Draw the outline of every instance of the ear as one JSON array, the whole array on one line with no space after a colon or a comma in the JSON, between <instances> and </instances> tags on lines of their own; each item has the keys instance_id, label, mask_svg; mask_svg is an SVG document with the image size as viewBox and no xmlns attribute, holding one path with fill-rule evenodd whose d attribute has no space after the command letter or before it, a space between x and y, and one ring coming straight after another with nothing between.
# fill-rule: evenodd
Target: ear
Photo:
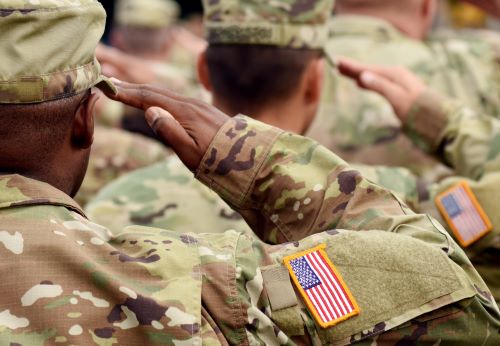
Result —
<instances>
[{"instance_id":1,"label":"ear","mask_svg":"<svg viewBox=\"0 0 500 346\"><path fill-rule=\"evenodd\" d=\"M212 91L212 87L210 79L210 75L206 59L206 51L205 49L198 57L197 66L198 78L200 82L206 90L210 92Z\"/></svg>"},{"instance_id":2,"label":"ear","mask_svg":"<svg viewBox=\"0 0 500 346\"><path fill-rule=\"evenodd\" d=\"M94 129L94 112L96 103L99 98L98 94L92 93L81 102L77 109L75 114L75 118L73 123L72 140L73 145L78 149L89 149L93 143Z\"/></svg>"},{"instance_id":3,"label":"ear","mask_svg":"<svg viewBox=\"0 0 500 346\"><path fill-rule=\"evenodd\" d=\"M312 60L306 69L304 76L304 89L305 91L304 96L304 100L307 105L311 106L315 106L319 103L321 96L323 88L325 65L325 61L321 58Z\"/></svg>"}]
</instances>

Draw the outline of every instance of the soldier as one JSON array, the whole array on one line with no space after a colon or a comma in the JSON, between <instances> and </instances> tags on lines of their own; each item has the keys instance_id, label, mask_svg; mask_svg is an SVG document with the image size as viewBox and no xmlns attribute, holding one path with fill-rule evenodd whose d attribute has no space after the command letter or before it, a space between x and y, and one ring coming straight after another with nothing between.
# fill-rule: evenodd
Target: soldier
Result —
<instances>
[{"instance_id":1,"label":"soldier","mask_svg":"<svg viewBox=\"0 0 500 346\"><path fill-rule=\"evenodd\" d=\"M323 60L321 54L321 44L324 37L313 37L306 47L283 47L288 38L283 38L281 42L275 43L270 41L268 47L263 47L260 41L253 45L243 37L234 36L239 45L223 44L218 37L208 37L210 45L199 60L199 74L205 87L214 94L214 104L228 114L235 115L240 113L249 115L264 122L298 133L303 133L309 126L316 113L320 95L323 71ZM228 227L247 232L248 228L239 215L230 209L226 204L197 182L193 181L192 176L177 159L171 159L167 165L160 163L130 175L106 188L86 209L91 219L107 226L114 232L130 224L137 224L195 232L206 231L205 225L216 231L225 231ZM206 20L209 25L218 25L217 18L223 4L206 5ZM305 19L311 23L324 24L328 16L318 11L314 17ZM170 187L171 194L161 194L155 187L159 182ZM310 28L306 26L297 17L297 27L303 31L302 35L308 35ZM203 218L192 218L192 212L198 212ZM274 7L270 7L270 11L277 11ZM166 166L169 173L165 174ZM231 14L228 20L233 20ZM251 12L256 10L250 7Z\"/></svg>"},{"instance_id":2,"label":"soldier","mask_svg":"<svg viewBox=\"0 0 500 346\"><path fill-rule=\"evenodd\" d=\"M500 220L497 209L500 181L500 121L490 116L479 114L469 107L465 107L459 102L449 99L429 90L418 78L408 71L391 68L358 64L344 59L340 64L342 73L358 80L360 85L370 90L380 93L390 101L396 113L401 120L405 131L415 144L430 154L438 156L456 171L458 175L430 185L420 185L418 193L420 200L415 206L415 210L432 215L448 227L449 232L465 248L466 252L492 291L496 300L500 302ZM453 197L453 199L464 201L458 211L446 209L442 202L456 191L461 189L467 185L461 199ZM477 212L468 213L464 203ZM479 223L472 222L475 218Z\"/></svg>"},{"instance_id":3,"label":"soldier","mask_svg":"<svg viewBox=\"0 0 500 346\"><path fill-rule=\"evenodd\" d=\"M284 37L276 40L260 41L256 33L256 39L238 34L236 28L232 37L217 36L215 28L208 37L209 46L201 56L198 66L200 78L206 89L212 92L214 105L229 115L246 114L267 123L300 134L308 128L316 113L321 93L324 66L321 47L326 36L312 36L305 46L287 44L294 37ZM168 164L160 163L134 173L108 187L91 202L86 209L91 219L105 225L115 233L131 223L193 232L208 231L204 226L214 226L213 231L222 232L228 227L243 231L250 231L239 215L216 196L212 194L202 185L192 179L192 174L176 159L170 159ZM312 25L324 25L328 17L323 10L330 5L328 1L310 9L311 14L303 17L295 16L297 35L319 35L311 30ZM242 17L242 26L246 25L245 16L259 18L262 22L276 13L286 17L287 12L280 13L277 6L270 6L264 10L257 4L242 7L241 13L228 13L227 21L236 23L235 16ZM226 17L219 17L226 3L205 3L205 13L206 25L217 27ZM164 194L155 187L160 183L170 188L171 194ZM192 218L193 211L204 217ZM310 25L304 25L303 20L307 21Z\"/></svg>"},{"instance_id":4,"label":"soldier","mask_svg":"<svg viewBox=\"0 0 500 346\"><path fill-rule=\"evenodd\" d=\"M105 74L115 76L124 80L139 83L155 83L194 97L207 97L198 85L196 74L196 60L198 53L204 48L204 42L176 25L180 11L179 6L175 1L167 0L121 0L116 2L115 19L111 34L111 43L116 49L101 45L97 51L97 56L102 65ZM143 114L131 109L125 109L107 101L101 106L99 119L106 124L113 126L121 126L130 131L153 137L152 133L143 119Z\"/></svg>"},{"instance_id":5,"label":"soldier","mask_svg":"<svg viewBox=\"0 0 500 346\"><path fill-rule=\"evenodd\" d=\"M387 191L366 181L335 155L308 139L285 132L243 116L232 118L205 103L152 87L118 83L117 94L101 75L93 51L103 31L105 15L97 0L0 1L0 29L5 39L0 41L3 63L0 75L1 160L0 267L0 340L2 345L96 344L100 345L305 344L397 343L408 340L425 343L498 344L499 312L486 287L458 246L432 219L411 212ZM89 92L92 85L104 89L110 97L142 108L158 136L171 145L190 170L197 171L197 176L241 211L262 240L291 240L288 244L274 246L256 243L240 233L194 235L141 227L125 229L119 236L113 236L104 227L91 223L72 199L83 177L93 134L92 110L97 97Z\"/></svg>"},{"instance_id":6,"label":"soldier","mask_svg":"<svg viewBox=\"0 0 500 346\"><path fill-rule=\"evenodd\" d=\"M280 39L262 39L258 31L251 36L239 35L236 27L230 37L218 36L214 28L207 37L210 45L200 57L198 68L201 82L213 95L213 104L229 115L245 114L264 122L301 135L308 129L316 114L321 100L323 79L326 67L321 50L325 37L312 36L311 25L323 25L329 16L313 7L313 13L292 19L298 35L311 36L306 45L285 45L294 38L284 37ZM185 169L178 159L172 158L168 164L161 163L136 172L112 184L88 204L86 211L91 219L117 232L127 225L134 224L195 232L206 231L205 225L218 232L231 228L247 232L248 228L235 212L198 182L193 181L191 173ZM402 179L383 180L411 202L417 197L405 195L414 187L408 188L404 182L410 173L403 169L380 168L386 177L390 173ZM263 9L255 3L241 10L242 28L246 25L245 17L266 21L277 13L284 16L275 5ZM226 20L224 16L220 17L226 2L212 4L205 1L205 15L206 25L215 27ZM171 194L164 194L155 187L160 183L170 188ZM237 22L231 12L227 17L228 22ZM204 218L192 218L195 211Z\"/></svg>"},{"instance_id":7,"label":"soldier","mask_svg":"<svg viewBox=\"0 0 500 346\"><path fill-rule=\"evenodd\" d=\"M434 0L413 0L404 2L392 0L341 0L337 2L336 13L329 22L330 37L326 50L332 56L345 56L362 62L407 67L421 77L425 83L444 95L456 98L486 114L497 115L500 107L498 70L491 44L476 40L454 39L423 42L434 18ZM401 124L388 102L378 95L359 89L353 82L333 72L326 74L324 95L319 113L306 135L315 139L348 161L368 164L406 167L427 181L432 181L451 172L434 158L415 147L401 129Z\"/></svg>"}]
</instances>

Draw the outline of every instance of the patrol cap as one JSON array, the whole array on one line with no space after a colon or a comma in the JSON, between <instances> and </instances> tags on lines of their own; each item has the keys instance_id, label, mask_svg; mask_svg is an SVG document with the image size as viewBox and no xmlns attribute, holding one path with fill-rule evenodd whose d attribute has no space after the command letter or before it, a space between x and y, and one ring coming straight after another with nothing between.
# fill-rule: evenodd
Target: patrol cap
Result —
<instances>
[{"instance_id":1,"label":"patrol cap","mask_svg":"<svg viewBox=\"0 0 500 346\"><path fill-rule=\"evenodd\" d=\"M269 45L294 48L322 49L328 38L326 24L331 15L335 0L274 0L270 1L262 0L203 0L205 15L205 20L207 39L210 44L236 44Z\"/></svg>"},{"instance_id":2,"label":"patrol cap","mask_svg":"<svg viewBox=\"0 0 500 346\"><path fill-rule=\"evenodd\" d=\"M97 0L0 0L0 103L9 104L38 103L70 96L96 86L102 89L115 90L113 85L101 73L100 66L95 57L95 49L104 31L106 15L104 9Z\"/></svg>"},{"instance_id":3,"label":"patrol cap","mask_svg":"<svg viewBox=\"0 0 500 346\"><path fill-rule=\"evenodd\" d=\"M170 26L176 22L180 14L180 10L179 6L176 2L169 0L120 0L116 2L115 13L115 20L117 24L124 26L150 28L162 28Z\"/></svg>"}]
</instances>

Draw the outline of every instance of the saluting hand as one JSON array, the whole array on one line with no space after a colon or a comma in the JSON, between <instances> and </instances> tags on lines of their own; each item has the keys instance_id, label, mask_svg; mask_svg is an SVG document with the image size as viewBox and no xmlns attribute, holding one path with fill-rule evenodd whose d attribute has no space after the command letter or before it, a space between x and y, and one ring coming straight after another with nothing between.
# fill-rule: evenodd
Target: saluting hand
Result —
<instances>
[{"instance_id":1,"label":"saluting hand","mask_svg":"<svg viewBox=\"0 0 500 346\"><path fill-rule=\"evenodd\" d=\"M227 115L207 103L180 95L170 91L149 85L139 85L113 80L118 90L116 95L107 95L112 99L140 109L144 109L148 123L162 141L173 149L186 166L192 171L197 169L212 140L225 122L229 119Z\"/></svg>"},{"instance_id":2,"label":"saluting hand","mask_svg":"<svg viewBox=\"0 0 500 346\"><path fill-rule=\"evenodd\" d=\"M405 121L409 111L420 95L424 92L427 87L417 76L405 68L401 67L390 67L386 66L362 64L342 57L339 62L339 71L344 75L357 81L358 85L365 89L376 92L385 97L392 106L397 116L403 121Z\"/></svg>"}]
</instances>

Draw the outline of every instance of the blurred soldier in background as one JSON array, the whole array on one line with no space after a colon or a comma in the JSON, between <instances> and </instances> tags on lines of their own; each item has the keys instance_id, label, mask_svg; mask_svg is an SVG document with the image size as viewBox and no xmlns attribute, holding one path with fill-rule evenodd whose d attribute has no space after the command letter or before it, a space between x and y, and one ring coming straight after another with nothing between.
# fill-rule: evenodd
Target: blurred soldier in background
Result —
<instances>
[{"instance_id":1,"label":"blurred soldier in background","mask_svg":"<svg viewBox=\"0 0 500 346\"><path fill-rule=\"evenodd\" d=\"M389 100L410 138L423 150L440 158L454 169L457 175L427 186L422 184L419 191L420 201L415 207L418 212L427 213L438 219L465 249L467 254L489 286L496 300L500 302L500 215L497 210L500 192L500 120L477 112L469 107L465 107L459 100L454 100L444 97L429 89L414 75L401 69L355 63L351 61L342 61L340 68L343 73L357 80L359 85L379 93ZM459 196L453 191L462 190ZM454 201L446 205L445 200Z\"/></svg>"},{"instance_id":2,"label":"blurred soldier in background","mask_svg":"<svg viewBox=\"0 0 500 346\"><path fill-rule=\"evenodd\" d=\"M116 3L115 22L111 34L111 41L120 51L103 46L99 46L98 53L106 74L123 77L121 70L132 70L139 82L144 83L150 82L160 84L193 96L202 95L196 90L201 90L196 84L194 71L196 55L193 51L200 42L186 31L175 27L179 13L178 4L169 0L121 0ZM105 185L126 173L164 160L170 154L165 147L145 137L120 130L119 126L146 136L155 137L143 117L143 113L132 108L127 108L118 102L110 101L104 97L98 103L97 128L95 134L94 144L86 177L76 199L83 206ZM116 63L112 65L106 63L111 57ZM118 129L105 128L110 126Z\"/></svg>"},{"instance_id":3,"label":"blurred soldier in background","mask_svg":"<svg viewBox=\"0 0 500 346\"><path fill-rule=\"evenodd\" d=\"M119 129L109 128L101 125L97 125L94 133L93 146L86 175L81 187L75 199L81 206L85 206L103 187L120 177L132 171L152 165L158 162L164 161L172 152L156 141L143 136Z\"/></svg>"},{"instance_id":4,"label":"blurred soldier in background","mask_svg":"<svg viewBox=\"0 0 500 346\"><path fill-rule=\"evenodd\" d=\"M196 63L197 55L204 47L204 42L177 25L180 10L176 2L169 0L120 0L116 2L114 24L111 31L110 42L116 49L104 46L100 46L97 51L97 55L103 66L104 73L125 80L141 83L155 83L194 97L202 97L201 90L198 86L196 75ZM100 122L110 126L121 126L133 132L137 132L153 137L152 133L143 119L143 114L129 108L124 110L123 105L111 102L107 102L101 105L98 118Z\"/></svg>"},{"instance_id":5,"label":"blurred soldier in background","mask_svg":"<svg viewBox=\"0 0 500 346\"><path fill-rule=\"evenodd\" d=\"M392 0L340 0L336 8L336 15L330 20L330 39L326 48L331 57L344 56L365 62L408 67L419 75L428 85L444 94L458 98L468 104L489 114L495 114L500 107L500 97L497 66L492 48L487 43L455 40L427 43L423 41L431 27L435 12L435 0L396 1ZM326 74L325 88L319 112L307 135L318 140L350 162L406 167L430 182L442 175L450 173L448 169L413 145L411 141L401 130L401 124L388 102L378 95L360 90L355 83L339 75L334 70Z\"/></svg>"}]
</instances>

